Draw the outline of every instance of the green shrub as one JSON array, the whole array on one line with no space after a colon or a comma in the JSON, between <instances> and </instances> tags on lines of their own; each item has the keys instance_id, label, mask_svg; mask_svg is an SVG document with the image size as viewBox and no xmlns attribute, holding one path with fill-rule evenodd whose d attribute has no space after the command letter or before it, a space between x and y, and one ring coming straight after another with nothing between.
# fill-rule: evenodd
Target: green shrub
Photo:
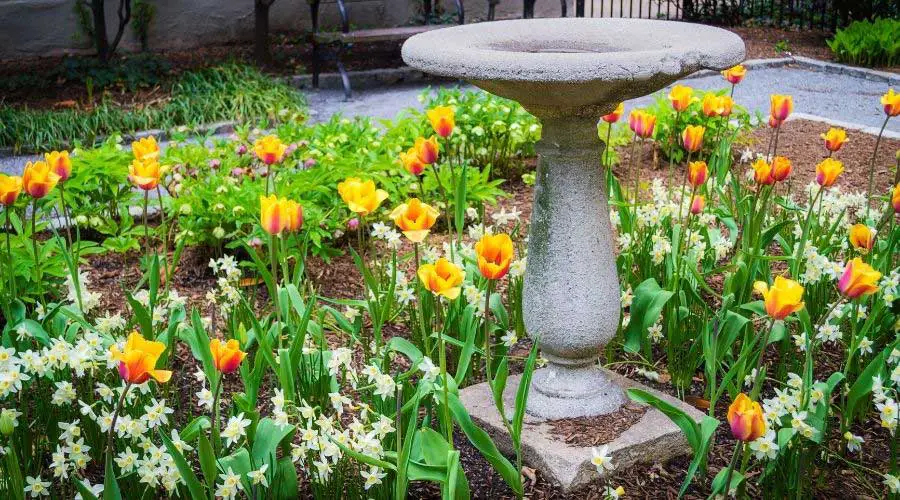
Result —
<instances>
[{"instance_id":1,"label":"green shrub","mask_svg":"<svg viewBox=\"0 0 900 500\"><path fill-rule=\"evenodd\" d=\"M836 59L841 62L865 66L892 66L900 63L900 20L896 19L877 19L873 22L866 20L853 22L846 28L838 30L833 38L827 42Z\"/></svg>"}]
</instances>

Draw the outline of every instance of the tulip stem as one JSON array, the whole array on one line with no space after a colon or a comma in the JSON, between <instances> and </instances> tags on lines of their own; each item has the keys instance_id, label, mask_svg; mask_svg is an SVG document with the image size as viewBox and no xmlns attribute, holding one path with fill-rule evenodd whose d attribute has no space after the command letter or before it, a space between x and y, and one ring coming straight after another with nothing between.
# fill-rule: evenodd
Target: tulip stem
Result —
<instances>
[{"instance_id":1,"label":"tulip stem","mask_svg":"<svg viewBox=\"0 0 900 500\"><path fill-rule=\"evenodd\" d=\"M800 259L805 250L805 246L808 238L810 226L815 205L824 192L825 188L821 186L813 199L810 203L805 223L803 225L801 238L798 246L795 251L793 264L792 267L792 273L795 277L799 275L800 265Z\"/></svg>"},{"instance_id":2,"label":"tulip stem","mask_svg":"<svg viewBox=\"0 0 900 500\"><path fill-rule=\"evenodd\" d=\"M762 383L763 377L760 377L760 372L764 357L765 351L769 342L769 339L774 328L775 319L771 317L766 334L763 339L763 343L760 350L755 369L756 373L754 377L754 384L752 389L750 398L755 401L757 400L762 388Z\"/></svg>"},{"instance_id":3,"label":"tulip stem","mask_svg":"<svg viewBox=\"0 0 900 500\"><path fill-rule=\"evenodd\" d=\"M112 458L113 444L115 429L118 417L124 405L126 396L132 385L132 382L127 382L125 386L114 410L107 438L107 443L106 458L107 464Z\"/></svg>"},{"instance_id":4,"label":"tulip stem","mask_svg":"<svg viewBox=\"0 0 900 500\"><path fill-rule=\"evenodd\" d=\"M866 199L867 203L866 208L866 214L865 218L868 219L871 206L871 199L873 188L874 174L875 164L880 143L885 129L891 115L887 115L880 129L875 145L870 163L868 181L867 195Z\"/></svg>"},{"instance_id":5,"label":"tulip stem","mask_svg":"<svg viewBox=\"0 0 900 500\"><path fill-rule=\"evenodd\" d=\"M42 284L42 268L38 252L38 245L36 233L36 226L38 215L37 202L37 198L34 198L32 202L32 217L31 234L33 255L36 274L37 278L38 297L43 297Z\"/></svg>"},{"instance_id":6,"label":"tulip stem","mask_svg":"<svg viewBox=\"0 0 900 500\"><path fill-rule=\"evenodd\" d=\"M744 441L738 440L735 445L734 451L728 467L728 471L726 474L724 485L724 490L723 494L724 498L728 498L729 496L731 479L733 474L734 469L737 464L737 460L740 453L739 452L743 449Z\"/></svg>"},{"instance_id":7,"label":"tulip stem","mask_svg":"<svg viewBox=\"0 0 900 500\"><path fill-rule=\"evenodd\" d=\"M214 455L218 455L221 447L220 428L220 415L219 402L222 390L223 380L224 376L220 374L214 388L214 395L212 411L213 413L213 423L211 428L214 451Z\"/></svg>"},{"instance_id":8,"label":"tulip stem","mask_svg":"<svg viewBox=\"0 0 900 500\"><path fill-rule=\"evenodd\" d=\"M168 263L168 231L166 221L162 194L160 185L158 183L156 187L158 197L160 213L160 223L162 231L162 240L163 248L162 252L165 281L164 287L167 293L168 292L169 286L169 281L170 277Z\"/></svg>"},{"instance_id":9,"label":"tulip stem","mask_svg":"<svg viewBox=\"0 0 900 500\"><path fill-rule=\"evenodd\" d=\"M281 321L281 310L279 305L278 278L278 269L276 256L275 237L274 235L269 235L269 248L273 294L272 299L275 310L276 320L278 324L278 341L279 349L282 348Z\"/></svg>"},{"instance_id":10,"label":"tulip stem","mask_svg":"<svg viewBox=\"0 0 900 500\"><path fill-rule=\"evenodd\" d=\"M65 202L64 192L64 188L65 182L59 182L60 192L60 200L61 208L66 228L67 242L70 248L72 244L72 242L71 227L70 229L71 222L69 217L68 208Z\"/></svg>"},{"instance_id":11,"label":"tulip stem","mask_svg":"<svg viewBox=\"0 0 900 500\"><path fill-rule=\"evenodd\" d=\"M7 205L5 208L6 222L6 250L8 262L9 289L11 293L11 297L13 298L17 297L16 290L15 274L13 268L13 261L11 251L10 235L12 231L11 222L11 206Z\"/></svg>"},{"instance_id":12,"label":"tulip stem","mask_svg":"<svg viewBox=\"0 0 900 500\"><path fill-rule=\"evenodd\" d=\"M488 382L493 388L493 380L491 372L491 352L490 317L490 310L489 305L493 282L492 280L488 280L485 299L484 316L484 336L485 364L485 373Z\"/></svg>"}]
</instances>

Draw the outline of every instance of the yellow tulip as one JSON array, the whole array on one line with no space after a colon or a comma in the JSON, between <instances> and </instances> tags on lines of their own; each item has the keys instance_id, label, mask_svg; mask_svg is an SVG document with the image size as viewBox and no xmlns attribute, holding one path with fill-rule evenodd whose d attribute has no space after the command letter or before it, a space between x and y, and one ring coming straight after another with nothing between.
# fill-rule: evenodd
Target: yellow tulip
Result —
<instances>
[{"instance_id":1,"label":"yellow tulip","mask_svg":"<svg viewBox=\"0 0 900 500\"><path fill-rule=\"evenodd\" d=\"M826 158L816 166L816 182L823 187L831 187L843 171L844 169L842 162L839 161L832 158Z\"/></svg>"},{"instance_id":2,"label":"yellow tulip","mask_svg":"<svg viewBox=\"0 0 900 500\"><path fill-rule=\"evenodd\" d=\"M278 235L286 229L289 221L288 205L287 200L279 199L276 195L260 196L260 222L262 227L265 232L271 235Z\"/></svg>"},{"instance_id":3,"label":"yellow tulip","mask_svg":"<svg viewBox=\"0 0 900 500\"><path fill-rule=\"evenodd\" d=\"M730 83L734 85L740 84L746 74L746 68L742 65L738 64L738 65L723 71L722 72L723 77Z\"/></svg>"},{"instance_id":4,"label":"yellow tulip","mask_svg":"<svg viewBox=\"0 0 900 500\"><path fill-rule=\"evenodd\" d=\"M762 185L769 185L774 184L775 180L772 176L772 166L762 158L759 158L751 165L754 170L754 178L756 182Z\"/></svg>"},{"instance_id":5,"label":"yellow tulip","mask_svg":"<svg viewBox=\"0 0 900 500\"><path fill-rule=\"evenodd\" d=\"M777 156L773 158L771 166L771 176L776 181L783 181L789 176L792 171L792 164L790 160L781 156Z\"/></svg>"},{"instance_id":6,"label":"yellow tulip","mask_svg":"<svg viewBox=\"0 0 900 500\"><path fill-rule=\"evenodd\" d=\"M426 114L436 134L443 138L446 138L452 134L455 126L455 113L454 109L448 106L438 106L427 111Z\"/></svg>"},{"instance_id":7,"label":"yellow tulip","mask_svg":"<svg viewBox=\"0 0 900 500\"><path fill-rule=\"evenodd\" d=\"M145 138L132 142L131 147L135 159L143 161L152 160L157 160L160 153L159 146L154 136L150 136Z\"/></svg>"},{"instance_id":8,"label":"yellow tulip","mask_svg":"<svg viewBox=\"0 0 900 500\"><path fill-rule=\"evenodd\" d=\"M791 95L782 95L774 94L770 96L770 116L779 122L786 120L793 110L793 100Z\"/></svg>"},{"instance_id":9,"label":"yellow tulip","mask_svg":"<svg viewBox=\"0 0 900 500\"><path fill-rule=\"evenodd\" d=\"M704 135L705 131L705 127L701 126L688 125L683 131L682 136L684 149L689 152L697 152L702 148Z\"/></svg>"},{"instance_id":10,"label":"yellow tulip","mask_svg":"<svg viewBox=\"0 0 900 500\"><path fill-rule=\"evenodd\" d=\"M688 178L689 182L694 188L698 188L705 183L708 177L708 167L706 162L702 161L698 161L694 162L691 162L688 167Z\"/></svg>"},{"instance_id":11,"label":"yellow tulip","mask_svg":"<svg viewBox=\"0 0 900 500\"><path fill-rule=\"evenodd\" d=\"M826 133L820 135L820 137L824 140L826 149L832 152L837 152L847 140L847 135L845 130L831 127Z\"/></svg>"},{"instance_id":12,"label":"yellow tulip","mask_svg":"<svg viewBox=\"0 0 900 500\"><path fill-rule=\"evenodd\" d=\"M875 231L866 225L858 223L852 226L849 231L849 240L853 247L865 254L873 248L875 240Z\"/></svg>"},{"instance_id":13,"label":"yellow tulip","mask_svg":"<svg viewBox=\"0 0 900 500\"><path fill-rule=\"evenodd\" d=\"M642 110L633 110L629 116L629 125L632 131L638 136L644 138L651 138L653 135L657 116Z\"/></svg>"},{"instance_id":14,"label":"yellow tulip","mask_svg":"<svg viewBox=\"0 0 900 500\"><path fill-rule=\"evenodd\" d=\"M733 437L737 440L747 442L753 441L764 435L766 431L766 424L762 409L758 402L752 400L743 393L740 393L729 407L727 414L727 419L729 423Z\"/></svg>"},{"instance_id":15,"label":"yellow tulip","mask_svg":"<svg viewBox=\"0 0 900 500\"><path fill-rule=\"evenodd\" d=\"M900 182L893 189L891 195L892 204L894 209L895 213L900 213Z\"/></svg>"},{"instance_id":16,"label":"yellow tulip","mask_svg":"<svg viewBox=\"0 0 900 500\"><path fill-rule=\"evenodd\" d=\"M802 309L804 305L803 299L804 289L798 282L779 276L774 279L774 284L770 287L767 283L760 281L754 282L754 290L763 295L766 313L772 318L778 320L782 320L791 314Z\"/></svg>"},{"instance_id":17,"label":"yellow tulip","mask_svg":"<svg viewBox=\"0 0 900 500\"><path fill-rule=\"evenodd\" d=\"M894 92L893 88L890 88L886 94L881 97L881 101L885 114L892 117L900 115L900 94Z\"/></svg>"},{"instance_id":18,"label":"yellow tulip","mask_svg":"<svg viewBox=\"0 0 900 500\"><path fill-rule=\"evenodd\" d=\"M229 374L236 371L242 361L246 356L247 353L241 350L237 340L231 339L224 343L217 339L211 339L209 346L215 367L221 374Z\"/></svg>"},{"instance_id":19,"label":"yellow tulip","mask_svg":"<svg viewBox=\"0 0 900 500\"><path fill-rule=\"evenodd\" d=\"M419 159L425 164L432 164L437 160L438 156L439 146L437 141L437 137L433 135L427 140L423 137L417 138L414 145L415 150Z\"/></svg>"},{"instance_id":20,"label":"yellow tulip","mask_svg":"<svg viewBox=\"0 0 900 500\"><path fill-rule=\"evenodd\" d=\"M388 198L388 192L377 188L372 180L363 181L359 178L351 177L338 184L337 189L343 200L352 212L365 216L375 211L384 200Z\"/></svg>"},{"instance_id":21,"label":"yellow tulip","mask_svg":"<svg viewBox=\"0 0 900 500\"><path fill-rule=\"evenodd\" d=\"M41 161L36 162L27 162L26 166L23 173L22 181L25 192L34 198L39 199L47 195L56 185L61 177L52 171L48 163Z\"/></svg>"},{"instance_id":22,"label":"yellow tulip","mask_svg":"<svg viewBox=\"0 0 900 500\"><path fill-rule=\"evenodd\" d=\"M463 270L443 257L437 260L434 264L424 264L420 266L417 273L420 280L426 288L433 293L443 296L450 300L454 300L459 296L464 276Z\"/></svg>"},{"instance_id":23,"label":"yellow tulip","mask_svg":"<svg viewBox=\"0 0 900 500\"><path fill-rule=\"evenodd\" d=\"M852 300L861 296L873 294L879 290L877 283L882 274L857 257L848 263L842 275L838 281L838 291Z\"/></svg>"},{"instance_id":24,"label":"yellow tulip","mask_svg":"<svg viewBox=\"0 0 900 500\"><path fill-rule=\"evenodd\" d=\"M18 176L9 176L5 174L0 174L0 205L9 206L14 204L22 190L23 186L22 178Z\"/></svg>"},{"instance_id":25,"label":"yellow tulip","mask_svg":"<svg viewBox=\"0 0 900 500\"><path fill-rule=\"evenodd\" d=\"M437 210L431 206L423 203L418 198L412 198L406 203L400 205L395 208L390 215L390 217L407 238L414 243L421 243L429 233L431 228L435 223L439 214Z\"/></svg>"},{"instance_id":26,"label":"yellow tulip","mask_svg":"<svg viewBox=\"0 0 900 500\"><path fill-rule=\"evenodd\" d=\"M426 165L420 158L415 148L411 148L406 152L399 152L400 161L404 168L410 173L417 176L421 174L424 170Z\"/></svg>"},{"instance_id":27,"label":"yellow tulip","mask_svg":"<svg viewBox=\"0 0 900 500\"><path fill-rule=\"evenodd\" d=\"M152 190L158 186L161 177L161 173L158 162L155 158L151 157L145 160L135 158L129 168L129 180L136 186L146 191Z\"/></svg>"},{"instance_id":28,"label":"yellow tulip","mask_svg":"<svg viewBox=\"0 0 900 500\"><path fill-rule=\"evenodd\" d=\"M254 144L254 152L259 159L268 166L281 161L288 147L275 135L267 135L256 140Z\"/></svg>"},{"instance_id":29,"label":"yellow tulip","mask_svg":"<svg viewBox=\"0 0 900 500\"><path fill-rule=\"evenodd\" d=\"M284 209L287 219L284 229L289 232L297 232L302 228L304 220L304 214L302 206L297 202L293 200L284 200Z\"/></svg>"},{"instance_id":30,"label":"yellow tulip","mask_svg":"<svg viewBox=\"0 0 900 500\"><path fill-rule=\"evenodd\" d=\"M68 180L71 175L72 165L68 151L57 152L59 151L53 151L45 154L45 161L49 164L52 171L60 177L59 181L62 182Z\"/></svg>"},{"instance_id":31,"label":"yellow tulip","mask_svg":"<svg viewBox=\"0 0 900 500\"><path fill-rule=\"evenodd\" d=\"M111 346L110 350L112 359L119 362L118 369L120 375L126 382L134 384L141 384L152 378L161 383L165 383L170 380L172 372L167 370L160 370L154 369L157 361L165 349L165 343L145 340L141 334L135 331L129 335L123 351L120 351L116 345Z\"/></svg>"},{"instance_id":32,"label":"yellow tulip","mask_svg":"<svg viewBox=\"0 0 900 500\"><path fill-rule=\"evenodd\" d=\"M686 110L692 101L693 88L681 85L675 85L671 90L668 96L673 108L678 112L682 112Z\"/></svg>"},{"instance_id":33,"label":"yellow tulip","mask_svg":"<svg viewBox=\"0 0 900 500\"><path fill-rule=\"evenodd\" d=\"M514 253L514 247L511 238L506 234L501 233L494 235L484 235L475 246L475 251L480 273L486 278L490 280L497 280L503 278L508 272Z\"/></svg>"}]
</instances>

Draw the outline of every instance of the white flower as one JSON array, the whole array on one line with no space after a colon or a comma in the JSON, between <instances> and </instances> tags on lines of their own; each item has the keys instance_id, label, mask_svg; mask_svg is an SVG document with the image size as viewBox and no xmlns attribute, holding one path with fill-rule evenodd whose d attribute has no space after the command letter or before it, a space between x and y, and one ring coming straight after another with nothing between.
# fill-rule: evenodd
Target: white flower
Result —
<instances>
[{"instance_id":1,"label":"white flower","mask_svg":"<svg viewBox=\"0 0 900 500\"><path fill-rule=\"evenodd\" d=\"M382 479L387 475L380 468L373 466L367 471L363 469L360 473L364 481L364 489L368 491L371 487L382 483Z\"/></svg>"},{"instance_id":2,"label":"white flower","mask_svg":"<svg viewBox=\"0 0 900 500\"><path fill-rule=\"evenodd\" d=\"M621 486L614 488L611 486L606 486L604 492L604 498L608 500L616 500L622 497L625 493L625 489Z\"/></svg>"},{"instance_id":3,"label":"white flower","mask_svg":"<svg viewBox=\"0 0 900 500\"><path fill-rule=\"evenodd\" d=\"M858 452L861 448L861 444L864 444L864 439L860 436L852 434L850 431L846 431L843 436L847 441L847 447L848 451L853 452Z\"/></svg>"},{"instance_id":4,"label":"white flower","mask_svg":"<svg viewBox=\"0 0 900 500\"><path fill-rule=\"evenodd\" d=\"M418 369L423 372L423 378L428 381L434 381L440 373L440 368L434 365L433 361L429 357L425 356L419 364Z\"/></svg>"},{"instance_id":5,"label":"white flower","mask_svg":"<svg viewBox=\"0 0 900 500\"><path fill-rule=\"evenodd\" d=\"M222 481L218 486L215 495L224 499L230 500L235 498L237 495L243 488L239 475L235 474L230 467L225 474L220 474L219 477Z\"/></svg>"},{"instance_id":6,"label":"white flower","mask_svg":"<svg viewBox=\"0 0 900 500\"><path fill-rule=\"evenodd\" d=\"M266 488L268 487L268 482L265 474L268 468L268 464L263 464L259 469L252 471L248 472L247 476L253 485L261 485Z\"/></svg>"},{"instance_id":7,"label":"white flower","mask_svg":"<svg viewBox=\"0 0 900 500\"><path fill-rule=\"evenodd\" d=\"M887 473L882 476L884 477L883 484L889 488L890 492L895 494L900 492L900 477Z\"/></svg>"},{"instance_id":8,"label":"white flower","mask_svg":"<svg viewBox=\"0 0 900 500\"><path fill-rule=\"evenodd\" d=\"M50 483L42 480L40 476L37 477L27 476L26 481L27 484L24 488L24 492L29 494L30 497L35 498L42 496L49 496L49 489Z\"/></svg>"},{"instance_id":9,"label":"white flower","mask_svg":"<svg viewBox=\"0 0 900 500\"><path fill-rule=\"evenodd\" d=\"M662 326L660 323L657 323L652 326L648 328L648 335L650 339L653 343L657 343L663 339L663 335Z\"/></svg>"},{"instance_id":10,"label":"white flower","mask_svg":"<svg viewBox=\"0 0 900 500\"><path fill-rule=\"evenodd\" d=\"M212 410L214 399L213 395L209 389L203 388L202 390L196 393L198 400L197 404L200 408L204 408L208 410Z\"/></svg>"},{"instance_id":11,"label":"white flower","mask_svg":"<svg viewBox=\"0 0 900 500\"><path fill-rule=\"evenodd\" d=\"M358 309L348 306L343 310L343 316L351 323L355 322L356 318L360 316L360 312Z\"/></svg>"},{"instance_id":12,"label":"white flower","mask_svg":"<svg viewBox=\"0 0 900 500\"><path fill-rule=\"evenodd\" d=\"M518 338L515 330L508 330L502 337L501 335L501 340L506 347L511 347L518 342Z\"/></svg>"},{"instance_id":13,"label":"white flower","mask_svg":"<svg viewBox=\"0 0 900 500\"><path fill-rule=\"evenodd\" d=\"M775 442L776 436L775 432L771 429L766 432L766 434L753 441L749 445L750 449L753 451L756 458L761 460L765 458L770 459L770 460L776 458L779 447Z\"/></svg>"},{"instance_id":14,"label":"white flower","mask_svg":"<svg viewBox=\"0 0 900 500\"><path fill-rule=\"evenodd\" d=\"M860 341L858 348L861 355L870 354L872 353L872 345L875 343L864 336Z\"/></svg>"},{"instance_id":15,"label":"white flower","mask_svg":"<svg viewBox=\"0 0 900 500\"><path fill-rule=\"evenodd\" d=\"M520 259L513 260L510 266L509 274L514 278L523 276L525 272L527 263L527 257L524 257Z\"/></svg>"},{"instance_id":16,"label":"white flower","mask_svg":"<svg viewBox=\"0 0 900 500\"><path fill-rule=\"evenodd\" d=\"M393 396L396 389L396 384L393 378L390 374L380 374L376 379L375 383L376 387L374 394L380 396L384 402L388 396Z\"/></svg>"},{"instance_id":17,"label":"white flower","mask_svg":"<svg viewBox=\"0 0 900 500\"><path fill-rule=\"evenodd\" d=\"M503 225L518 221L521 214L521 212L514 207L510 212L506 212L505 207L501 207L500 212L494 212L491 216L495 223L499 225Z\"/></svg>"},{"instance_id":18,"label":"white flower","mask_svg":"<svg viewBox=\"0 0 900 500\"><path fill-rule=\"evenodd\" d=\"M100 483L93 485L92 486L89 480L85 479L83 482L87 488L94 496L98 498L102 498L102 493L104 489L104 484ZM84 500L80 492L75 495L74 500Z\"/></svg>"},{"instance_id":19,"label":"white flower","mask_svg":"<svg viewBox=\"0 0 900 500\"><path fill-rule=\"evenodd\" d=\"M251 424L251 420L247 419L244 419L244 414L243 412L238 415L230 418L221 433L221 436L226 440L226 446L230 446L236 443L244 437L246 433L246 428Z\"/></svg>"},{"instance_id":20,"label":"white flower","mask_svg":"<svg viewBox=\"0 0 900 500\"><path fill-rule=\"evenodd\" d=\"M615 467L611 460L611 456L608 453L608 445L604 445L599 448L592 448L592 454L591 463L595 466L598 473L602 475L606 472L614 470Z\"/></svg>"}]
</instances>

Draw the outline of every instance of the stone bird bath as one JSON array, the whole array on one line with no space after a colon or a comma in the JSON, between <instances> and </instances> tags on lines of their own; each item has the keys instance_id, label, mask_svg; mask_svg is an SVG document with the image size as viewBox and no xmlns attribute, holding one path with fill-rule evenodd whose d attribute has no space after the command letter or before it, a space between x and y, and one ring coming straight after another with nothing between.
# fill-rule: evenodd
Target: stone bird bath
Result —
<instances>
[{"instance_id":1,"label":"stone bird bath","mask_svg":"<svg viewBox=\"0 0 900 500\"><path fill-rule=\"evenodd\" d=\"M702 69L724 69L743 60L745 46L739 37L722 29L686 23L631 19L563 19L501 21L460 26L415 35L404 44L401 55L407 64L428 73L465 80L493 94L515 100L542 121L542 138L537 145L539 160L530 231L523 303L525 325L530 335L538 337L549 366L535 372L527 410L532 416L548 419L605 414L617 410L625 400L624 392L595 364L604 345L614 337L620 315L620 298L604 177L600 164L602 142L598 139L597 122L602 115L612 112L619 102L659 90L683 76Z\"/></svg>"}]
</instances>

